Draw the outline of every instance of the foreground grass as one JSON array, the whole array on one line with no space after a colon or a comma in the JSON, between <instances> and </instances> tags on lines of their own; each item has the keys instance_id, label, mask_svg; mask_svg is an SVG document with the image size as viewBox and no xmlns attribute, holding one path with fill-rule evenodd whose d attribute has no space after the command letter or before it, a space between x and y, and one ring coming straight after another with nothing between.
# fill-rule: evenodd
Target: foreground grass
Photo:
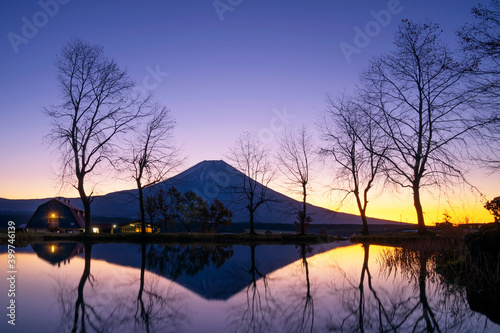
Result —
<instances>
[{"instance_id":1,"label":"foreground grass","mask_svg":"<svg viewBox=\"0 0 500 333\"><path fill-rule=\"evenodd\" d=\"M350 242L357 243L396 247L404 248L425 253L429 255L439 253L444 254L449 257L455 257L457 252L465 250L465 243L464 241L466 233L458 228L449 230L437 231L428 231L422 234L415 232L393 232L370 235L357 235L350 238Z\"/></svg>"},{"instance_id":2,"label":"foreground grass","mask_svg":"<svg viewBox=\"0 0 500 333\"><path fill-rule=\"evenodd\" d=\"M362 243L376 245L401 246L400 245L410 242L416 242L434 240L442 240L443 236L438 233L429 231L423 234L419 234L418 232L395 232L381 233L370 235L357 235L350 237L351 242L356 243Z\"/></svg>"},{"instance_id":3,"label":"foreground grass","mask_svg":"<svg viewBox=\"0 0 500 333\"><path fill-rule=\"evenodd\" d=\"M341 240L345 240L345 238L326 235L312 234L300 235L291 233L275 234L260 234L252 235L248 233L220 234L186 233L148 234L145 235L134 233L100 234L93 234L89 235L83 234L33 233L17 233L15 243L18 246L24 246L30 243L36 242L55 241L102 243L149 243L160 244L164 243L187 244L202 244L206 243L215 244L239 244L243 245L252 244L306 244L310 245L315 244L329 243ZM8 238L6 233L0 233L0 244L4 245L8 244Z\"/></svg>"}]
</instances>

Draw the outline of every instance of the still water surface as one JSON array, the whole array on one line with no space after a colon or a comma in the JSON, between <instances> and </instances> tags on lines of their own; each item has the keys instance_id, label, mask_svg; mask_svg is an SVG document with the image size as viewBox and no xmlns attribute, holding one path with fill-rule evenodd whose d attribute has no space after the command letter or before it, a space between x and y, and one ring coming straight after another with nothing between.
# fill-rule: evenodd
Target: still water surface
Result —
<instances>
[{"instance_id":1,"label":"still water surface","mask_svg":"<svg viewBox=\"0 0 500 333\"><path fill-rule=\"evenodd\" d=\"M114 244L40 243L17 250L16 327L9 326L5 317L0 324L0 332L278 332L427 332L500 332L500 326L481 313L470 310L465 289L444 283L436 272L431 258L402 259L390 247L352 245L349 241L325 245L306 246L270 245L248 246L177 246ZM1 247L0 262L7 263L6 249ZM1 290L8 291L6 279L2 279ZM2 291L2 303L6 306L7 298Z\"/></svg>"}]
</instances>

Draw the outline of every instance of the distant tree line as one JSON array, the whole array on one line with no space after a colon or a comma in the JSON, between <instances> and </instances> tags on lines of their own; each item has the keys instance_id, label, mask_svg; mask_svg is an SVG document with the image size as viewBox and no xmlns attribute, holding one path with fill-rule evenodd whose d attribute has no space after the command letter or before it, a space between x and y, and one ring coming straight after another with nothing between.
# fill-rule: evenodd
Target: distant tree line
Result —
<instances>
[{"instance_id":1,"label":"distant tree line","mask_svg":"<svg viewBox=\"0 0 500 333\"><path fill-rule=\"evenodd\" d=\"M145 210L149 218L150 223L163 226L163 231L167 232L169 225L172 229L181 224L187 232L200 231L205 233L212 232L216 232L217 228L221 226L231 226L233 214L220 200L216 199L210 204L205 200L192 191L187 191L183 193L179 192L176 187L172 186L167 189L163 187L159 189L156 193L146 196L145 203Z\"/></svg>"}]
</instances>

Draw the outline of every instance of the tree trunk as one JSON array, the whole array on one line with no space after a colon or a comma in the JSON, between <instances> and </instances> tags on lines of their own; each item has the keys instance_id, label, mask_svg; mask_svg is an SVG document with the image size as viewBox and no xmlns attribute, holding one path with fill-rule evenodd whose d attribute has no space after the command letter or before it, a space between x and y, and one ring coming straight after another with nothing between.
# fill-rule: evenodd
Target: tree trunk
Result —
<instances>
[{"instance_id":1,"label":"tree trunk","mask_svg":"<svg viewBox=\"0 0 500 333\"><path fill-rule=\"evenodd\" d=\"M301 216L301 220L300 235L305 235L305 222L307 214L306 211L306 199L307 195L306 188L306 184L303 183L302 185L303 189L303 215Z\"/></svg>"},{"instance_id":2,"label":"tree trunk","mask_svg":"<svg viewBox=\"0 0 500 333\"><path fill-rule=\"evenodd\" d=\"M250 209L249 208L250 220L250 233L251 235L255 235L254 224L254 211Z\"/></svg>"},{"instance_id":3,"label":"tree trunk","mask_svg":"<svg viewBox=\"0 0 500 333\"><path fill-rule=\"evenodd\" d=\"M368 225L367 220L366 213L364 209L363 208L360 212L363 226L362 234L365 235L369 235Z\"/></svg>"},{"instance_id":4,"label":"tree trunk","mask_svg":"<svg viewBox=\"0 0 500 333\"><path fill-rule=\"evenodd\" d=\"M92 233L91 213L90 204L90 200L87 196L84 189L83 183L83 179L79 179L78 184L78 190L84 209L85 231L86 234L88 235Z\"/></svg>"},{"instance_id":5,"label":"tree trunk","mask_svg":"<svg viewBox=\"0 0 500 333\"><path fill-rule=\"evenodd\" d=\"M362 233L364 235L368 235L369 233L367 220L366 215L366 207L363 207L359 194L359 192L360 191L356 190L354 192L356 200L357 205L361 216L363 226Z\"/></svg>"},{"instance_id":6,"label":"tree trunk","mask_svg":"<svg viewBox=\"0 0 500 333\"><path fill-rule=\"evenodd\" d=\"M141 226L141 234L146 234L146 230L145 213L144 202L143 187L142 187L140 179L138 178L136 181L137 183L139 195L140 210Z\"/></svg>"},{"instance_id":7,"label":"tree trunk","mask_svg":"<svg viewBox=\"0 0 500 333\"><path fill-rule=\"evenodd\" d=\"M413 187L413 191L414 205L416 210L417 216L418 228L418 232L422 234L426 232L427 230L425 225L423 211L420 199L419 187L416 183Z\"/></svg>"}]
</instances>

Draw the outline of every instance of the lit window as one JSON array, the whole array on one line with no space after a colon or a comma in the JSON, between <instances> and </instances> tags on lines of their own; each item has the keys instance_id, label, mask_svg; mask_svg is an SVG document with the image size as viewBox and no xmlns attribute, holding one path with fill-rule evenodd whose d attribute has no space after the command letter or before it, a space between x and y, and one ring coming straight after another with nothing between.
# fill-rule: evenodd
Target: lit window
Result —
<instances>
[{"instance_id":1,"label":"lit window","mask_svg":"<svg viewBox=\"0 0 500 333\"><path fill-rule=\"evenodd\" d=\"M99 228L95 227L93 229L94 234L95 233L99 233Z\"/></svg>"}]
</instances>

